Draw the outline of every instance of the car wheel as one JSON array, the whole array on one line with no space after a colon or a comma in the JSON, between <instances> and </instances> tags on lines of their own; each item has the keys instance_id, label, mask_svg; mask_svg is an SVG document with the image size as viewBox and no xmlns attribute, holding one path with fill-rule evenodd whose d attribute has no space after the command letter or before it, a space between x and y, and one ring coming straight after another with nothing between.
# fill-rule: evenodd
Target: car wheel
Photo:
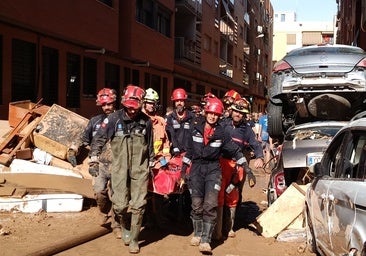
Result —
<instances>
[{"instance_id":1,"label":"car wheel","mask_svg":"<svg viewBox=\"0 0 366 256\"><path fill-rule=\"evenodd\" d=\"M315 235L311 219L309 211L307 204L305 206L305 212L306 228L305 226L306 231L307 249L312 253L317 253L316 244Z\"/></svg>"},{"instance_id":2,"label":"car wheel","mask_svg":"<svg viewBox=\"0 0 366 256\"><path fill-rule=\"evenodd\" d=\"M284 136L283 132L282 121L282 105L278 104L275 104L270 101L268 104L267 110L268 114L268 132L271 138L273 139L277 139L282 140L283 136Z\"/></svg>"}]
</instances>

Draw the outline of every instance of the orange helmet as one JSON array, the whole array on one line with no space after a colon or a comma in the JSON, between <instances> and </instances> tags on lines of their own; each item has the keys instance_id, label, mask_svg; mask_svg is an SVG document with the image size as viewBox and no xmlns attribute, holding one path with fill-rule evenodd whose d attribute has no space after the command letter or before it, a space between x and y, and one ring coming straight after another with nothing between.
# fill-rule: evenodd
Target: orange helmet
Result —
<instances>
[{"instance_id":1,"label":"orange helmet","mask_svg":"<svg viewBox=\"0 0 366 256\"><path fill-rule=\"evenodd\" d=\"M222 101L216 97L212 98L209 98L207 101L204 109L206 113L214 113L220 115L222 115L224 110L224 107Z\"/></svg>"},{"instance_id":2,"label":"orange helmet","mask_svg":"<svg viewBox=\"0 0 366 256\"><path fill-rule=\"evenodd\" d=\"M141 108L143 99L145 94L145 91L141 88L137 86L130 84L125 88L123 95L122 96L121 102L124 107L130 108L137 109Z\"/></svg>"},{"instance_id":3,"label":"orange helmet","mask_svg":"<svg viewBox=\"0 0 366 256\"><path fill-rule=\"evenodd\" d=\"M248 100L244 98L240 98L240 99L236 101L231 105L231 109L237 111L241 113L249 113L249 109L250 105Z\"/></svg>"},{"instance_id":4,"label":"orange helmet","mask_svg":"<svg viewBox=\"0 0 366 256\"><path fill-rule=\"evenodd\" d=\"M109 104L115 102L117 97L116 96L116 91L113 89L108 88L104 88L100 90L97 95L96 104L97 106L101 106L105 104Z\"/></svg>"},{"instance_id":5,"label":"orange helmet","mask_svg":"<svg viewBox=\"0 0 366 256\"><path fill-rule=\"evenodd\" d=\"M230 91L226 92L223 98L223 102L227 105L232 105L233 103L241 98L240 94L234 90L228 90Z\"/></svg>"},{"instance_id":6,"label":"orange helmet","mask_svg":"<svg viewBox=\"0 0 366 256\"><path fill-rule=\"evenodd\" d=\"M172 93L171 100L173 101L182 100L186 100L188 96L185 90L181 88L179 88L175 89Z\"/></svg>"},{"instance_id":7,"label":"orange helmet","mask_svg":"<svg viewBox=\"0 0 366 256\"><path fill-rule=\"evenodd\" d=\"M201 105L204 105L202 106L206 105L207 100L211 98L215 98L216 96L210 92L208 93L206 93L201 99Z\"/></svg>"}]
</instances>

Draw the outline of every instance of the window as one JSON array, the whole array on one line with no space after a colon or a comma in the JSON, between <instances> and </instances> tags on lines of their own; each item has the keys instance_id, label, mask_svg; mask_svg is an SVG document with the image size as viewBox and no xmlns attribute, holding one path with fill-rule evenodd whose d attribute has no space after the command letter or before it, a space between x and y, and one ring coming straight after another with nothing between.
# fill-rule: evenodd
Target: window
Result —
<instances>
[{"instance_id":1,"label":"window","mask_svg":"<svg viewBox=\"0 0 366 256\"><path fill-rule=\"evenodd\" d=\"M286 20L286 15L285 14L281 14L281 22L285 22Z\"/></svg>"},{"instance_id":2,"label":"window","mask_svg":"<svg viewBox=\"0 0 366 256\"><path fill-rule=\"evenodd\" d=\"M79 108L80 106L80 71L81 73L80 62L81 64L80 56L75 54L69 53L67 53L67 77L66 84L67 82L66 99L66 107L71 108Z\"/></svg>"},{"instance_id":3,"label":"window","mask_svg":"<svg viewBox=\"0 0 366 256\"><path fill-rule=\"evenodd\" d=\"M84 59L83 74L83 96L90 97L95 97L97 89L97 60L92 58L89 58L85 57Z\"/></svg>"},{"instance_id":4,"label":"window","mask_svg":"<svg viewBox=\"0 0 366 256\"><path fill-rule=\"evenodd\" d=\"M287 45L296 45L296 34L287 34Z\"/></svg>"},{"instance_id":5,"label":"window","mask_svg":"<svg viewBox=\"0 0 366 256\"><path fill-rule=\"evenodd\" d=\"M119 95L119 93L120 75L120 66L118 65L113 64L109 63L105 63L105 86L109 88L115 89Z\"/></svg>"},{"instance_id":6,"label":"window","mask_svg":"<svg viewBox=\"0 0 366 256\"><path fill-rule=\"evenodd\" d=\"M125 86L131 83L131 69L129 68L124 68L124 86Z\"/></svg>"},{"instance_id":7,"label":"window","mask_svg":"<svg viewBox=\"0 0 366 256\"><path fill-rule=\"evenodd\" d=\"M111 7L113 7L113 0L98 0L98 1L103 3Z\"/></svg>"},{"instance_id":8,"label":"window","mask_svg":"<svg viewBox=\"0 0 366 256\"><path fill-rule=\"evenodd\" d=\"M16 39L12 39L12 61L11 65L12 71L12 94L11 101L27 100L28 99L34 102L38 101L37 100L36 73L36 45L32 43Z\"/></svg>"},{"instance_id":9,"label":"window","mask_svg":"<svg viewBox=\"0 0 366 256\"><path fill-rule=\"evenodd\" d=\"M136 5L136 20L141 23L151 28L168 37L172 36L171 35L171 12L165 8L157 2L153 0L137 0Z\"/></svg>"},{"instance_id":10,"label":"window","mask_svg":"<svg viewBox=\"0 0 366 256\"><path fill-rule=\"evenodd\" d=\"M50 106L53 104L58 103L58 82L59 74L58 76L59 64L59 55L58 50L51 48L46 47L42 47L42 95L43 99L42 103Z\"/></svg>"},{"instance_id":11,"label":"window","mask_svg":"<svg viewBox=\"0 0 366 256\"><path fill-rule=\"evenodd\" d=\"M132 72L132 84L137 85L135 86L140 86L139 71L140 70L137 70L133 69Z\"/></svg>"}]
</instances>

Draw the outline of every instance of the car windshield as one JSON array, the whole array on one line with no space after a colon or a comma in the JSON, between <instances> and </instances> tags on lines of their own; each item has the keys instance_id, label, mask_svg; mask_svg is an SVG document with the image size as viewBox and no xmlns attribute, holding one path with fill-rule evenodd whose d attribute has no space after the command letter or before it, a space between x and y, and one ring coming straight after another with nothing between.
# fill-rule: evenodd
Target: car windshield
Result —
<instances>
[{"instance_id":1,"label":"car windshield","mask_svg":"<svg viewBox=\"0 0 366 256\"><path fill-rule=\"evenodd\" d=\"M304 140L325 139L331 139L338 131L341 127L318 127L314 128L309 128L295 129L287 132L286 137L285 135L285 140L290 141L295 140L293 139L300 140Z\"/></svg>"},{"instance_id":2,"label":"car windshield","mask_svg":"<svg viewBox=\"0 0 366 256\"><path fill-rule=\"evenodd\" d=\"M289 52L287 56L299 56L312 55L331 54L340 54L338 53L347 54L362 54L364 53L362 49L350 47L318 47L314 48L302 48L294 50L290 52Z\"/></svg>"}]
</instances>

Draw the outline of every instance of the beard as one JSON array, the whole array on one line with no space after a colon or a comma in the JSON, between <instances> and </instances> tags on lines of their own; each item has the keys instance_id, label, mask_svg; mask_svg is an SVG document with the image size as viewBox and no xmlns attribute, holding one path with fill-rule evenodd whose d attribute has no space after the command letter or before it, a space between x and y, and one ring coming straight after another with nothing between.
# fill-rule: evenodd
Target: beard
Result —
<instances>
[{"instance_id":1,"label":"beard","mask_svg":"<svg viewBox=\"0 0 366 256\"><path fill-rule=\"evenodd\" d=\"M184 106L179 105L177 106L176 107L176 111L179 113L183 112L185 108L184 107Z\"/></svg>"}]
</instances>

